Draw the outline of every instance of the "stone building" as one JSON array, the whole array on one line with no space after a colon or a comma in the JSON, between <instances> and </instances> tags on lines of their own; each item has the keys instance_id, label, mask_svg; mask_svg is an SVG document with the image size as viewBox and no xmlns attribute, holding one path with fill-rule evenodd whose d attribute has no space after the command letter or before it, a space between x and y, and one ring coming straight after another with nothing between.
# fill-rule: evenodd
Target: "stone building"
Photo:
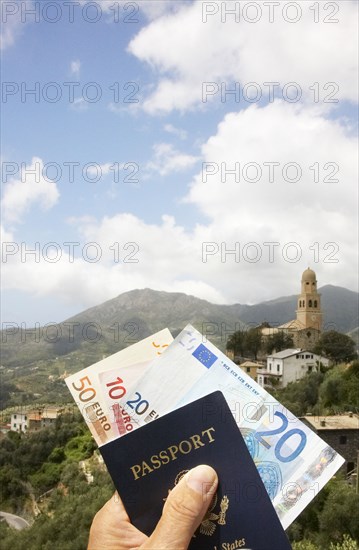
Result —
<instances>
[{"instance_id":1,"label":"stone building","mask_svg":"<svg viewBox=\"0 0 359 550\"><path fill-rule=\"evenodd\" d=\"M302 274L301 283L301 292L298 298L297 303L296 318L288 322L277 327L267 327L262 329L262 336L268 337L281 331L291 336L293 340L294 347L302 349L312 349L320 338L322 326L321 296L317 290L317 281L315 272L308 267Z\"/></svg>"},{"instance_id":2,"label":"stone building","mask_svg":"<svg viewBox=\"0 0 359 550\"><path fill-rule=\"evenodd\" d=\"M345 474L351 474L357 467L359 447L359 416L350 412L344 415L323 416L323 417L308 415L301 418L304 423L316 433L343 457L346 461L343 467Z\"/></svg>"}]
</instances>

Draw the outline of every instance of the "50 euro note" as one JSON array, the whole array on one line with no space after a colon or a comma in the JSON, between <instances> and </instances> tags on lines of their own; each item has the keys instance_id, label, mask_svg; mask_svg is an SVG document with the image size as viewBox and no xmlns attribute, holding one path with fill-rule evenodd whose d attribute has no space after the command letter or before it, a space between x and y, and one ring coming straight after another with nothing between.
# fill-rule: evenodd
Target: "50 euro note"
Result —
<instances>
[{"instance_id":1,"label":"50 euro note","mask_svg":"<svg viewBox=\"0 0 359 550\"><path fill-rule=\"evenodd\" d=\"M91 432L96 442L100 446L109 442L119 436L113 419L114 411L110 408L102 390L102 382L99 376L109 371L119 376L121 370L121 385L126 392L128 387L141 375L149 363L166 349L173 340L171 333L168 329L164 329L74 374L66 378L65 381Z\"/></svg>"}]
</instances>

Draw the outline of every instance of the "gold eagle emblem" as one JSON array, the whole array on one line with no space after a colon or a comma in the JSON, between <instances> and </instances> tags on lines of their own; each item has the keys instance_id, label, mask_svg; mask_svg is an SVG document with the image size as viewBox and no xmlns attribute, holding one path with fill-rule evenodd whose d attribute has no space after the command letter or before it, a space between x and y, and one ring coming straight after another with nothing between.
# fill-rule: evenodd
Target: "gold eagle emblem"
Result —
<instances>
[{"instance_id":1,"label":"gold eagle emblem","mask_svg":"<svg viewBox=\"0 0 359 550\"><path fill-rule=\"evenodd\" d=\"M228 509L229 505L229 498L225 495L221 498L220 509L217 514L215 511L218 501L218 496L216 492L212 499L208 509L197 531L198 532L203 535L210 536L214 534L217 525L216 522L220 525L226 525L226 513ZM176 486L182 478L189 470L181 470L177 475L175 479L174 486ZM167 492L170 493L171 489ZM197 535L195 533L194 537Z\"/></svg>"}]
</instances>

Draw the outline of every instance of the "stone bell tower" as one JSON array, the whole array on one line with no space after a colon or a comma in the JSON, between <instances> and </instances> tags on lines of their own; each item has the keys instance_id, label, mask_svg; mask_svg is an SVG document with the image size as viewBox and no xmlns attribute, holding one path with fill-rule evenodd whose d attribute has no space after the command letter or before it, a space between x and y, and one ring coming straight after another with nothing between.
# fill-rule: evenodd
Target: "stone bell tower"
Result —
<instances>
[{"instance_id":1,"label":"stone bell tower","mask_svg":"<svg viewBox=\"0 0 359 550\"><path fill-rule=\"evenodd\" d=\"M301 293L298 298L298 307L296 311L297 319L302 329L313 328L321 332L322 324L322 316L320 296L317 291L317 281L315 272L308 267L302 274L301 285Z\"/></svg>"}]
</instances>

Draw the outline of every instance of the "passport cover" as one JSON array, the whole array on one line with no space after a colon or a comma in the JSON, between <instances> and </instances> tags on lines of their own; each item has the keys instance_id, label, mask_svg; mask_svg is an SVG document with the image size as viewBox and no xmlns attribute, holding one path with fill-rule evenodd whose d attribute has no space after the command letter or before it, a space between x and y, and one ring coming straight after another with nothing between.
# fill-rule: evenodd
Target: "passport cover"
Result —
<instances>
[{"instance_id":1,"label":"passport cover","mask_svg":"<svg viewBox=\"0 0 359 550\"><path fill-rule=\"evenodd\" d=\"M171 412L132 432L100 447L103 458L132 523L147 535L151 534L160 518L165 500L169 493L188 470L200 464L208 464L216 470L219 478L219 487L200 526L197 530L189 546L190 550L230 550L240 548L244 550L291 550L289 542L237 425L222 392L217 391Z\"/></svg>"}]
</instances>

